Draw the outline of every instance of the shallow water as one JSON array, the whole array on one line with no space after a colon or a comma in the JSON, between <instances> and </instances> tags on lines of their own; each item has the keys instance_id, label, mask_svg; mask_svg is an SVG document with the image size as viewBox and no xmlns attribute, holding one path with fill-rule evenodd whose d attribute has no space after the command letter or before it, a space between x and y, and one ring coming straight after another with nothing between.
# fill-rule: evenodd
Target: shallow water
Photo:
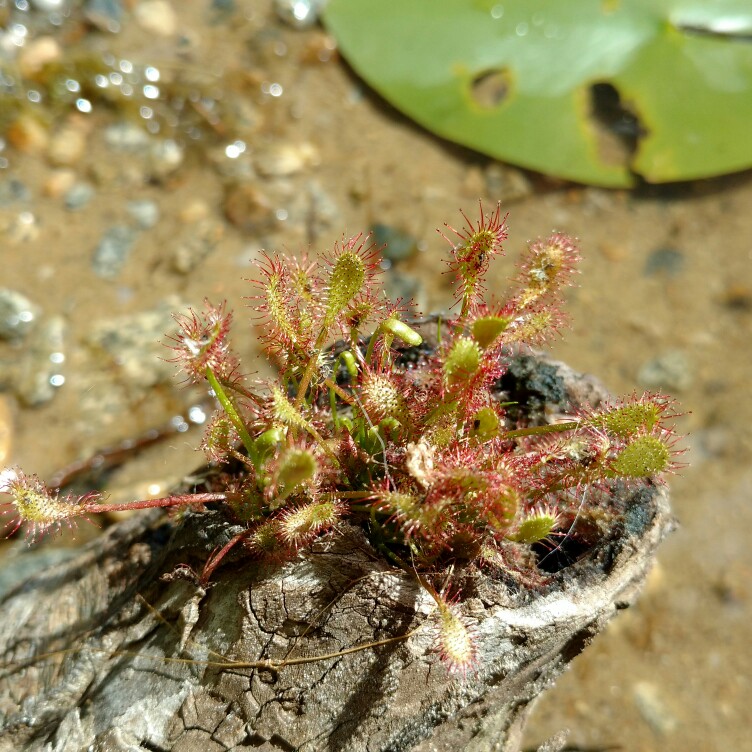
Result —
<instances>
[{"instance_id":1,"label":"shallow water","mask_svg":"<svg viewBox=\"0 0 752 752\"><path fill-rule=\"evenodd\" d=\"M60 466L163 422L190 404L193 397L176 386L162 348L143 353L143 339L178 307L225 299L237 311L234 341L247 366L257 355L254 330L245 309L253 261L261 250L327 249L339 238L381 222L419 238L419 252L398 264L392 283L410 283L425 310L445 308L452 302L446 279L437 276L445 243L434 228L460 221L459 206L473 213L479 197L490 206L500 199L510 214L509 258L498 264L489 287L501 293L524 241L555 229L579 236L584 256L580 286L567 295L571 326L550 349L577 369L595 373L616 393L629 393L657 379L680 400L688 466L670 480L679 527L661 549L660 560L638 605L618 617L538 704L529 727L530 746L567 727L572 746L648 751L752 749L747 730L752 662L748 648L752 564L746 539L752 523L751 423L749 342L752 331L752 182L748 174L640 195L552 184L439 141L405 120L367 90L333 54L331 42L319 28L296 32L278 21L265 3L175 3L175 21L145 33L144 23L124 14L117 34L97 30L74 16L58 27L38 19L37 35L58 39L62 64L76 56L110 55L110 74L132 63L138 96L120 93L108 104L91 94L92 112L76 109L76 99L25 105L26 120L7 140L0 179L1 286L22 293L39 308L37 331L60 316L64 338L0 343L0 363L5 384L0 420L13 439L4 461L48 477ZM186 432L122 471L114 486L163 489L201 462L198 432ZM52 353L66 356L49 366L45 378L63 376L61 387L31 389L32 381ZM144 105L148 67L160 71L161 98ZM150 123L159 123L159 132L140 140L133 134ZM116 262L107 261L103 238L115 241ZM157 310L148 321L124 318ZM163 112L144 119L142 106Z\"/></svg>"}]
</instances>

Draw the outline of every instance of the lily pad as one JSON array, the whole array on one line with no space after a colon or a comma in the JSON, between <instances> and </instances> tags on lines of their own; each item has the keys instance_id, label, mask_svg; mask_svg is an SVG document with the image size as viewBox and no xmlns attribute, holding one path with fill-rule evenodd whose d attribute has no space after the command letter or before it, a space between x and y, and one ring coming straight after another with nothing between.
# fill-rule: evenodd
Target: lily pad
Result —
<instances>
[{"instance_id":1,"label":"lily pad","mask_svg":"<svg viewBox=\"0 0 752 752\"><path fill-rule=\"evenodd\" d=\"M736 171L752 165L752 8L750 0L443 0L330 0L323 17L346 59L367 82L397 108L436 134L494 157L532 169L581 182L617 187L633 185L638 177L656 183L699 178Z\"/></svg>"}]
</instances>

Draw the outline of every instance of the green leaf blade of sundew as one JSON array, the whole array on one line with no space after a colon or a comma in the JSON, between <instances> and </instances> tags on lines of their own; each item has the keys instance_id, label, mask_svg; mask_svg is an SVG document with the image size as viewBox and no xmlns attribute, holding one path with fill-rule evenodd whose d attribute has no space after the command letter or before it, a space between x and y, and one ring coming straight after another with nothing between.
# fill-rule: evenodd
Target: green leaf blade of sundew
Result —
<instances>
[{"instance_id":1,"label":"green leaf blade of sundew","mask_svg":"<svg viewBox=\"0 0 752 752\"><path fill-rule=\"evenodd\" d=\"M744 168L752 162L752 139L744 137L752 114L752 39L744 40L744 29L752 27L752 4L725 0L713 4L675 0L569 0L518 0L471 2L467 0L330 0L323 17L352 66L390 102L433 132L500 159L565 178L608 186L629 186L634 180L633 170L656 182L701 177ZM591 85L608 82L616 88L624 105L633 108L645 130L632 163L605 158L599 139L599 127L591 116ZM485 72L496 72L507 87L498 104L480 103L473 92L473 83ZM703 33L724 25L739 30L736 34Z\"/></svg>"}]
</instances>

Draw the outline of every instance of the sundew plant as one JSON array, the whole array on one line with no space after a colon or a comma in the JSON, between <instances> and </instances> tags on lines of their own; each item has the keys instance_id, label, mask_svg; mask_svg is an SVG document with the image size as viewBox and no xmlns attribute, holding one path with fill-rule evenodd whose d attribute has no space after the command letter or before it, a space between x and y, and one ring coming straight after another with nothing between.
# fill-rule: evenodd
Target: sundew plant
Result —
<instances>
[{"instance_id":1,"label":"sundew plant","mask_svg":"<svg viewBox=\"0 0 752 752\"><path fill-rule=\"evenodd\" d=\"M463 674L473 667L477 651L474 625L459 613L457 590L447 586L451 574L471 565L518 575L522 581L535 582L535 551L554 548L583 519L594 527L607 525L618 513L607 508L615 487L657 478L675 465L672 403L660 395L648 394L594 408L578 408L572 414L541 425L526 424L524 413L504 400L499 384L515 354L544 340L562 325L561 292L571 283L580 255L574 240L558 233L529 244L508 299L500 302L487 297L484 282L491 261L500 254L508 232L499 207L487 215L481 205L479 219L442 232L450 246L448 269L456 284L456 314L436 321L433 342L426 342L400 308L386 300L379 282L379 250L362 234L336 243L332 251L315 259L265 255L248 302L263 329L265 348L278 365L278 377L265 383L246 377L228 342L232 313L207 301L204 310L177 317L179 332L170 343L175 361L190 381L207 383L219 404L201 443L214 470L202 491L116 505L94 492L78 497L51 492L38 478L19 472L4 484L14 530L24 524L32 537L80 517L120 509L222 505L229 525L241 525L241 532L209 557L199 578L204 585L229 553L276 561L296 556L316 538L335 534L339 525L361 525L375 549L395 566L411 572L437 603L440 653L449 670Z\"/></svg>"}]
</instances>

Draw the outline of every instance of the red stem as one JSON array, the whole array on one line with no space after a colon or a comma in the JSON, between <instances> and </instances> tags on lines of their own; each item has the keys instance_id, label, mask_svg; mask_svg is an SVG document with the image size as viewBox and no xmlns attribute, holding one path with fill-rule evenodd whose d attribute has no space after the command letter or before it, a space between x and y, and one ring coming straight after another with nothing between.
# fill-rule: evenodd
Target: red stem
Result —
<instances>
[{"instance_id":1,"label":"red stem","mask_svg":"<svg viewBox=\"0 0 752 752\"><path fill-rule=\"evenodd\" d=\"M85 509L86 513L94 514L150 508L169 507L192 504L204 504L223 501L227 500L228 494L224 493L202 493L198 494L188 494L176 495L154 499L149 499L117 504L87 504Z\"/></svg>"},{"instance_id":2,"label":"red stem","mask_svg":"<svg viewBox=\"0 0 752 752\"><path fill-rule=\"evenodd\" d=\"M200 584L205 587L208 583L213 573L230 550L236 545L249 537L255 532L255 529L246 529L229 540L219 551L215 550L210 556L205 565L200 578Z\"/></svg>"}]
</instances>

